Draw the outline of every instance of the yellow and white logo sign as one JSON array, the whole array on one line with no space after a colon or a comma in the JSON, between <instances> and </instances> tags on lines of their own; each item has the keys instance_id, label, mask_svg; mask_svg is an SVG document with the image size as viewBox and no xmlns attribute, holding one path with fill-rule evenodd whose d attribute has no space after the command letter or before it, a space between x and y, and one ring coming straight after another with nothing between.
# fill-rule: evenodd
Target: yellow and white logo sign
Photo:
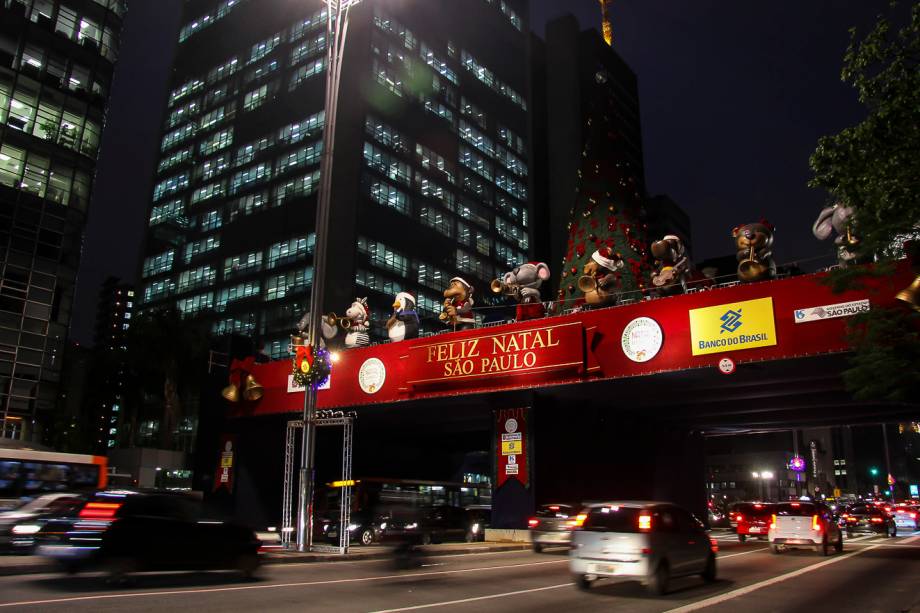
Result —
<instances>
[{"instance_id":1,"label":"yellow and white logo sign","mask_svg":"<svg viewBox=\"0 0 920 613\"><path fill-rule=\"evenodd\" d=\"M772 298L764 298L689 310L692 350L692 355L699 355L776 345L774 318Z\"/></svg>"}]
</instances>

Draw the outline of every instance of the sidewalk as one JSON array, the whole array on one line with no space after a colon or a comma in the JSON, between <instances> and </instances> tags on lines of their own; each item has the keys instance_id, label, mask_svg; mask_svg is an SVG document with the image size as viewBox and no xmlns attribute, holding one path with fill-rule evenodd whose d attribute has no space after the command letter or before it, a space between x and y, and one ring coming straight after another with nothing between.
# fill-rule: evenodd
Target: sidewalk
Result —
<instances>
[{"instance_id":1,"label":"sidewalk","mask_svg":"<svg viewBox=\"0 0 920 613\"><path fill-rule=\"evenodd\" d=\"M362 560L387 559L392 555L390 547L375 545L369 546L353 546L347 555L319 552L300 553L292 551L272 550L260 555L263 565L299 563L355 561ZM427 555L451 555L530 550L530 543L513 543L483 542L481 543L447 543L425 546L420 549ZM58 566L39 556L6 555L0 557L0 576L56 572L60 570Z\"/></svg>"}]
</instances>

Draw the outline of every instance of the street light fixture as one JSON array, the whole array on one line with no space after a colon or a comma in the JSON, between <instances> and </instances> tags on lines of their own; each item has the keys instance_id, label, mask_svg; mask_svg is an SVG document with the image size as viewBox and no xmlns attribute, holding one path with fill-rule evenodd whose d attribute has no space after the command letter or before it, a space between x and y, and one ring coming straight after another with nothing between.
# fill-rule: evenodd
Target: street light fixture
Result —
<instances>
[{"instance_id":1,"label":"street light fixture","mask_svg":"<svg viewBox=\"0 0 920 613\"><path fill-rule=\"evenodd\" d=\"M773 479L774 475L773 471L765 470L760 471L754 471L751 473L753 478L757 480L759 484L760 498L764 500L763 491L763 484L764 480L769 480ZM769 484L767 484L767 497L769 497Z\"/></svg>"},{"instance_id":2,"label":"street light fixture","mask_svg":"<svg viewBox=\"0 0 920 613\"><path fill-rule=\"evenodd\" d=\"M314 274L307 312L311 314L306 330L308 344L315 347L320 337L320 313L323 309L330 209L336 120L342 61L347 30L349 9L361 0L325 0L327 14L326 43L326 84L320 179L315 222ZM316 406L316 389L307 384L304 395L303 421L298 501L296 546L298 551L309 551L312 545L315 438L314 418Z\"/></svg>"}]
</instances>

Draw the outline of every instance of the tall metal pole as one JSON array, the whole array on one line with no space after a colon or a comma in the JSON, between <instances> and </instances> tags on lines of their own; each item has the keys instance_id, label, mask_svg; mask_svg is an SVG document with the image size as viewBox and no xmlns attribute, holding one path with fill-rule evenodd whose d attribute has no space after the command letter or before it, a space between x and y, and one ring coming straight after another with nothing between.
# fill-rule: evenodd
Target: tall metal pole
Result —
<instances>
[{"instance_id":1,"label":"tall metal pole","mask_svg":"<svg viewBox=\"0 0 920 613\"><path fill-rule=\"evenodd\" d=\"M357 0L326 0L327 17L326 40L326 84L320 179L315 226L316 240L315 244L312 289L309 305L310 318L308 330L308 343L315 348L320 338L321 312L323 308L329 220L331 204L332 173L334 154L335 129L342 59L347 28L348 9ZM297 520L297 551L309 551L312 545L315 438L315 426L316 390L308 385L304 396L302 437ZM347 529L341 525L340 530Z\"/></svg>"},{"instance_id":2,"label":"tall metal pole","mask_svg":"<svg viewBox=\"0 0 920 613\"><path fill-rule=\"evenodd\" d=\"M894 486L889 479L892 475L891 469L889 449L886 424L882 423L881 425L882 429L884 450L886 467L886 484L888 485L889 493L889 497L892 502L894 502Z\"/></svg>"}]
</instances>

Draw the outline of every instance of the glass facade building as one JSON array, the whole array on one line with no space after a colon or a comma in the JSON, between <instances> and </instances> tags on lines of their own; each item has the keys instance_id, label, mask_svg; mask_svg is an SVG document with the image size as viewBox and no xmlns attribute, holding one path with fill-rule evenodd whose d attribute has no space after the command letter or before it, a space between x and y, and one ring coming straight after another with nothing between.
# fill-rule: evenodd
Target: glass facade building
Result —
<instances>
[{"instance_id":1,"label":"glass facade building","mask_svg":"<svg viewBox=\"0 0 920 613\"><path fill-rule=\"evenodd\" d=\"M55 406L83 230L125 8L124 0L0 0L0 437L47 442L50 415Z\"/></svg>"},{"instance_id":2,"label":"glass facade building","mask_svg":"<svg viewBox=\"0 0 920 613\"><path fill-rule=\"evenodd\" d=\"M208 312L215 333L252 335L259 349L274 358L286 357L290 331L303 314L315 273L327 275L325 312L341 312L358 296L367 296L373 313L373 340L386 340L385 325L395 293L406 290L417 297L422 330L443 330L437 318L449 278L460 275L475 285L478 306L487 304L489 280L530 258L531 174L529 44L527 2L510 0L437 1L365 0L351 9L336 132L328 270L315 272L312 264L315 242L314 225L324 122L326 4L318 0L204 0L187 2L164 123L138 291L141 309L174 306L187 315Z\"/></svg>"}]
</instances>

